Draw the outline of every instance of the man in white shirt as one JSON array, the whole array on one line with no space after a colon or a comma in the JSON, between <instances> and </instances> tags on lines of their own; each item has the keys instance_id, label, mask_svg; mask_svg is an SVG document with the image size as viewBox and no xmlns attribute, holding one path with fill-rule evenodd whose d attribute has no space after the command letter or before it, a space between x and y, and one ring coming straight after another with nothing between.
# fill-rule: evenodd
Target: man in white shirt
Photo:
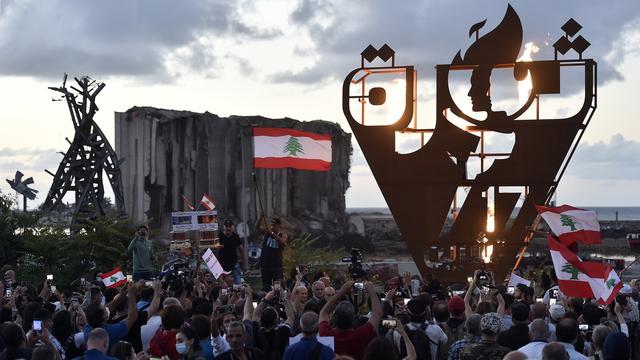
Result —
<instances>
[{"instance_id":1,"label":"man in white shirt","mask_svg":"<svg viewBox=\"0 0 640 360\"><path fill-rule=\"evenodd\" d=\"M529 326L530 330L529 334L531 339L532 339L530 343L518 349L518 350L526 355L530 359L540 359L542 352L542 350L547 343L547 339L549 338L549 332L547 324L543 319L535 319Z\"/></svg>"}]
</instances>

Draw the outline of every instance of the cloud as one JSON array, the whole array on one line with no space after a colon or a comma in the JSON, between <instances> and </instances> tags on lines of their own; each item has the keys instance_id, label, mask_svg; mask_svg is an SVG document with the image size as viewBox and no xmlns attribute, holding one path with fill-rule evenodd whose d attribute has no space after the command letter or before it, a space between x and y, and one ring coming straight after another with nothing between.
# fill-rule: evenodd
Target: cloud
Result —
<instances>
[{"instance_id":1,"label":"cloud","mask_svg":"<svg viewBox=\"0 0 640 360\"><path fill-rule=\"evenodd\" d=\"M166 80L170 72L166 57L179 50L184 50L181 60L195 71L214 64L218 55L200 39L210 37L241 39L270 39L282 35L278 30L255 27L242 21L236 7L236 1L217 0L209 1L138 0L116 0L93 2L78 0L52 0L44 2L32 0L5 2L0 17L0 51L3 55L0 59L0 75L16 75L59 80L63 72L78 74L89 74L94 77L115 76L121 75Z\"/></svg>"},{"instance_id":2,"label":"cloud","mask_svg":"<svg viewBox=\"0 0 640 360\"><path fill-rule=\"evenodd\" d=\"M312 83L331 78L342 79L349 70L360 65L359 53L370 43L377 47L387 42L396 52L396 64L413 64L417 66L421 78L433 78L435 64L448 64L460 48L463 53L472 41L467 36L468 26L484 19L488 19L482 33L488 32L498 24L506 8L506 2L491 2L473 1L403 2L402 4L381 0L367 2L366 6L356 2L302 0L290 17L303 27L299 31L306 31L312 40L317 62L303 72L286 71L279 73L272 79L277 82ZM563 33L559 28L572 16L585 27L579 33L593 44L584 54L588 57L594 57L599 63L599 79L602 85L606 81L622 79L623 75L615 69L622 61L626 52L619 39L626 36L640 13L640 2L633 0L617 1L614 7L608 2L560 2L547 0L535 2L512 2L522 21L524 30L524 41L534 41L542 47L537 59L553 59L552 45ZM330 26L323 28L312 21L307 25L303 22L312 18L318 11L331 16ZM605 58L614 51L619 52L623 56ZM570 90L578 90L574 85Z\"/></svg>"},{"instance_id":3,"label":"cloud","mask_svg":"<svg viewBox=\"0 0 640 360\"><path fill-rule=\"evenodd\" d=\"M579 144L575 154L568 167L567 174L577 178L609 180L635 180L640 179L640 142L632 140L626 140L622 134L616 134L607 142L585 143Z\"/></svg>"}]
</instances>

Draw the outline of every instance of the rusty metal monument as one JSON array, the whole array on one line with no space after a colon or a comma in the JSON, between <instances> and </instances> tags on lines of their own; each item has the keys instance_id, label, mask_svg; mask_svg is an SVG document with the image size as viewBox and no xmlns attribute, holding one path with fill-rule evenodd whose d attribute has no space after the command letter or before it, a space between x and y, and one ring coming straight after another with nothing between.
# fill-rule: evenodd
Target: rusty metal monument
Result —
<instances>
[{"instance_id":1,"label":"rusty metal monument","mask_svg":"<svg viewBox=\"0 0 640 360\"><path fill-rule=\"evenodd\" d=\"M483 35L479 33L486 20L472 26L468 36L475 36L475 42L462 54L459 50L450 64L436 66L436 116L434 129L418 128L415 116L417 108L417 73L413 66L396 66L395 53L387 44L378 49L370 45L361 53L361 65L346 76L343 85L343 111L418 268L423 275L430 273L442 281L463 281L476 267L494 271L497 279L502 279L515 263L518 252L522 253L532 236L531 227L537 225L535 205L549 202L596 108L597 63L591 59L582 59L582 54L591 44L581 36L576 36L582 26L571 18L561 28L565 33L554 45L555 59L542 61L517 61L523 43L523 29L517 12L509 4L503 19L495 29ZM560 93L561 70L578 68L584 79L584 100L578 112L571 116L557 119L540 119L539 102L544 95ZM388 125L366 125L365 116L369 108L386 104L385 88L365 86L373 75L399 73L405 80L404 112L396 121ZM516 82L530 77L531 89L523 106L511 114L494 110L491 101L491 76L494 69L511 69ZM473 112L487 114L485 119L475 118L462 111L454 99L449 85L451 73L471 71L469 95ZM515 143L510 153L489 153L484 151L484 137L490 133L514 134ZM422 134L422 146L412 153L400 154L396 151L396 132ZM453 265L446 268L429 267L425 257L432 248L438 248L452 259ZM480 172L473 177L467 174L467 163L472 156L480 158ZM456 203L456 195L459 188L469 189L466 198L458 213ZM452 123L453 116L465 120L468 126L461 128ZM487 212L493 212L494 227L487 229ZM378 58L384 62L386 66L364 66ZM452 221L450 232L444 233L443 227L447 221ZM496 160L488 167L484 166L484 161L492 157ZM523 200L518 212L514 211L519 198ZM525 116L535 110L535 116ZM523 190L513 192L514 186Z\"/></svg>"},{"instance_id":2,"label":"rusty metal monument","mask_svg":"<svg viewBox=\"0 0 640 360\"><path fill-rule=\"evenodd\" d=\"M106 215L103 180L103 173L106 173L109 182L114 191L115 205L120 215L125 215L124 198L120 168L121 162L102 131L92 118L99 109L96 103L96 97L106 85L86 76L74 79L78 87L70 86L71 90L66 86L67 75L65 74L62 86L48 88L54 91L59 92L66 101L75 131L73 141L66 140L70 146L59 165L55 174L48 171L54 178L46 199L42 206L43 210L48 211L52 210L60 204L68 191L75 191L75 201L71 224L79 224L87 219Z\"/></svg>"}]
</instances>

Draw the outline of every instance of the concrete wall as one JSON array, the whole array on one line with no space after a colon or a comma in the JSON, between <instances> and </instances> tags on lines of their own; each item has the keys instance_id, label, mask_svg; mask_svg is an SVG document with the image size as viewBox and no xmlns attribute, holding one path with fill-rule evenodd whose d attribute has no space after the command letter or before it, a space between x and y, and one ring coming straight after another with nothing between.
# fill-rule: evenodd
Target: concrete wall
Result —
<instances>
[{"instance_id":1,"label":"concrete wall","mask_svg":"<svg viewBox=\"0 0 640 360\"><path fill-rule=\"evenodd\" d=\"M264 207L268 215L282 216L291 226L302 227L310 220L336 224L346 224L345 211L345 192L349 186L348 175L350 166L351 136L343 131L338 124L325 121L302 122L288 118L272 119L257 116L249 117L232 116L227 118L208 113L166 110L147 107L135 107L123 113L115 112L115 148L119 157L126 159L122 167L125 202L129 217L136 221L150 221L151 226L164 232L169 230L169 215L171 211L187 210L181 198L182 194L197 204L204 193L208 193L213 199L221 216L247 222L252 230L260 210L253 179L251 127L282 127L332 135L333 165L329 172L300 171L289 169L255 169Z\"/></svg>"}]
</instances>

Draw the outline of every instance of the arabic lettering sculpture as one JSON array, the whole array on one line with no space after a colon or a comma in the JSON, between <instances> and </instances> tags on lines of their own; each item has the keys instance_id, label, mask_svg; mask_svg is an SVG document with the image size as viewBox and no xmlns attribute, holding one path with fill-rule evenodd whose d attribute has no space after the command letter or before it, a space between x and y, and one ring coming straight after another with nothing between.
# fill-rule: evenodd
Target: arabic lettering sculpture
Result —
<instances>
[{"instance_id":1,"label":"arabic lettering sculpture","mask_svg":"<svg viewBox=\"0 0 640 360\"><path fill-rule=\"evenodd\" d=\"M517 62L522 47L523 29L516 11L509 5L503 19L496 28L480 37L480 31L486 20L472 26L469 35L475 34L476 40L463 55L459 51L450 64L436 66L436 120L433 129L418 129L415 122L417 77L413 66L396 66L395 52L387 45L377 49L370 45L361 54L361 67L350 72L343 82L343 111L399 228L422 275L429 273L443 281L463 281L476 267L494 271L498 279L502 278L514 264L517 254L527 243L530 233L528 229L536 219L535 205L549 202L581 137L592 117L596 107L596 82L597 64L591 59L582 60L582 53L590 44L581 36L573 38L582 27L572 19L562 26L565 33L553 46L555 50L555 60ZM555 119L541 119L537 110L534 118L525 118L545 95L560 93L560 72L569 68L581 68L584 76L584 102L573 116ZM387 125L365 125L367 110L386 103L385 88L373 87L366 92L369 77L396 72L405 78L404 110L396 121ZM491 100L491 76L494 69L510 69L516 82L530 77L531 89L525 104L512 113L494 110ZM468 173L468 162L472 156L484 160L494 155L483 152L483 136L500 133L512 135L516 140L511 151L474 176ZM449 85L450 75L459 71L471 72L469 96L473 112L487 114L484 120L473 117L462 111L452 96ZM399 154L396 150L396 132L430 134L429 140L413 153ZM426 257L434 248L437 256L451 258L446 267L433 266ZM469 190L458 214L455 199L458 189ZM579 55L578 59L558 59L558 53L565 55L572 49ZM391 62L390 66L364 66L377 58L386 63ZM462 128L454 125L453 117L465 120L468 126ZM487 212L493 212L492 227L487 226ZM447 222L452 222L449 232L442 231Z\"/></svg>"}]
</instances>

